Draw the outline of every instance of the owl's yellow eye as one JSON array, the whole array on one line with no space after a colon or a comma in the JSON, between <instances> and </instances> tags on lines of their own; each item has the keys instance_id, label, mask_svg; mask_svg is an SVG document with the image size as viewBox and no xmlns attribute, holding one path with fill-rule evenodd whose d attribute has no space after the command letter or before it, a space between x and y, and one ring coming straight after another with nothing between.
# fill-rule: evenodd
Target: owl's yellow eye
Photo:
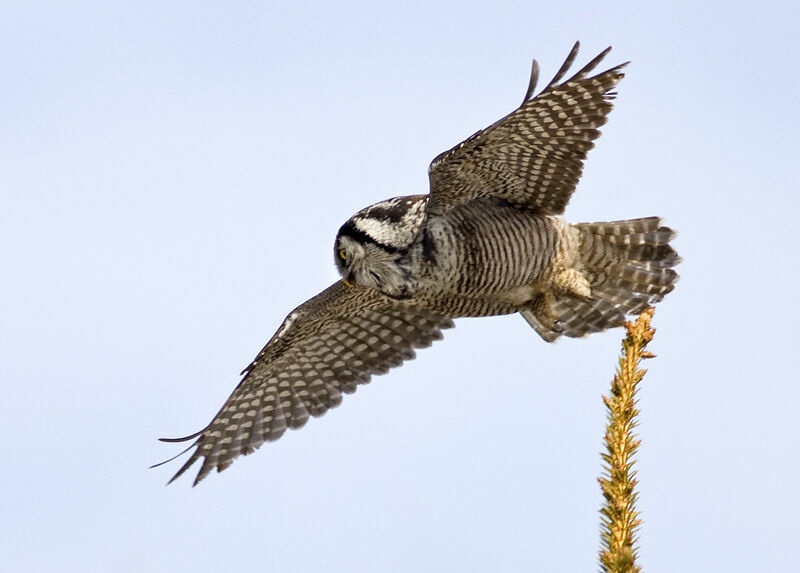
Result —
<instances>
[{"instance_id":1,"label":"owl's yellow eye","mask_svg":"<svg viewBox=\"0 0 800 573\"><path fill-rule=\"evenodd\" d=\"M346 260L347 256L346 252L344 249L340 249L338 253L339 256L342 260Z\"/></svg>"}]
</instances>

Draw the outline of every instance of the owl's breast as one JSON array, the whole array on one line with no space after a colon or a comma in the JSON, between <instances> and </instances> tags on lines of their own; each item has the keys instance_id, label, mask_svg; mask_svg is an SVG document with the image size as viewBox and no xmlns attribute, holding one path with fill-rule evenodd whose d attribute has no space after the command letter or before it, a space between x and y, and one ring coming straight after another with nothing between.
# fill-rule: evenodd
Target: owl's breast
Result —
<instances>
[{"instance_id":1,"label":"owl's breast","mask_svg":"<svg viewBox=\"0 0 800 573\"><path fill-rule=\"evenodd\" d=\"M479 296L523 289L540 279L558 252L561 234L567 225L561 218L538 215L491 199L473 201L450 210L443 216L430 219L421 230L414 258L416 266L410 274L418 278L422 290L435 289L445 292L471 296Z\"/></svg>"}]
</instances>

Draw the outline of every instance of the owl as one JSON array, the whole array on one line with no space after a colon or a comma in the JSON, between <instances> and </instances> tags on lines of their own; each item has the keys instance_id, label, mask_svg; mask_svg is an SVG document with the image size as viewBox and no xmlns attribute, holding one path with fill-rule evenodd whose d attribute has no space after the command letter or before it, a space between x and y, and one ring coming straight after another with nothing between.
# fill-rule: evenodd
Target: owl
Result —
<instances>
[{"instance_id":1,"label":"owl","mask_svg":"<svg viewBox=\"0 0 800 573\"><path fill-rule=\"evenodd\" d=\"M458 317L484 317L519 313L544 341L551 342L561 336L580 337L621 325L628 314L638 313L672 291L679 275L672 268L681 260L669 243L675 234L655 217L608 222L572 224L560 218L581 176L582 164L607 119L624 64L590 76L611 48L607 49L562 83L578 52L577 42L552 81L534 98L539 69L534 59L530 83L522 103L515 111L433 159L429 167L430 193L387 199L359 211L340 227L334 243L334 260L342 279L289 313L277 331L242 374L242 380L207 427L192 435L163 442L196 440L186 449L196 448L170 482L202 458L195 485L213 469L224 470L238 457L305 425L310 417L319 417L376 374L383 374L415 356L415 349L431 346Z\"/></svg>"}]
</instances>

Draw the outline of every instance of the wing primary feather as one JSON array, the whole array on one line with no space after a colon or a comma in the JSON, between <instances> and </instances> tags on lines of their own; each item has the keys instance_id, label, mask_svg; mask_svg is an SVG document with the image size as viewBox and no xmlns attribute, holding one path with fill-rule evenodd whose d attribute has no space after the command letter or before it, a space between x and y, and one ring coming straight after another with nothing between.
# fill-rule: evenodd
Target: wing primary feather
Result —
<instances>
[{"instance_id":1,"label":"wing primary feather","mask_svg":"<svg viewBox=\"0 0 800 573\"><path fill-rule=\"evenodd\" d=\"M606 56L610 52L613 47L609 46L594 58L587 64L577 72L567 82L575 81L579 80L583 78L599 64ZM620 65L626 65L625 63Z\"/></svg>"},{"instance_id":2,"label":"wing primary feather","mask_svg":"<svg viewBox=\"0 0 800 573\"><path fill-rule=\"evenodd\" d=\"M190 450L196 444L192 444L177 454L164 461L152 465L147 469L152 469L161 466L174 460L181 456Z\"/></svg>"},{"instance_id":3,"label":"wing primary feather","mask_svg":"<svg viewBox=\"0 0 800 573\"><path fill-rule=\"evenodd\" d=\"M191 467L201 456L198 448L192 454L190 458L186 462L167 483L167 486L177 479ZM197 484L197 480L193 484L193 486ZM193 447L198 444L194 444L190 447Z\"/></svg>"},{"instance_id":4,"label":"wing primary feather","mask_svg":"<svg viewBox=\"0 0 800 573\"><path fill-rule=\"evenodd\" d=\"M223 471L238 457L250 453L266 441L276 441L288 429L300 428L311 417L317 417L342 402L342 392L352 393L358 384L367 383L373 374L383 373L415 356L414 349L424 347L441 338L441 329L453 326L451 319L400 305L371 290L344 287L341 280L296 309L246 370L244 377L208 426L199 432L182 438L162 438L167 442L180 442L195 439L187 449L170 461L194 448L189 457L168 483L175 481L199 460L200 466L193 483L194 487L214 470Z\"/></svg>"},{"instance_id":5,"label":"wing primary feather","mask_svg":"<svg viewBox=\"0 0 800 573\"><path fill-rule=\"evenodd\" d=\"M203 458L202 464L193 484L193 486L197 484L209 474L214 468L218 466L220 453L223 449L227 450L227 444L222 443L223 436L221 430L215 430L210 437L213 439L208 450L202 454ZM196 455L201 448L195 451Z\"/></svg>"},{"instance_id":6,"label":"wing primary feather","mask_svg":"<svg viewBox=\"0 0 800 573\"><path fill-rule=\"evenodd\" d=\"M532 65L531 74L529 84L524 98L520 107L525 104L528 100L532 98L534 94L539 75L539 66L537 60L533 58Z\"/></svg>"},{"instance_id":7,"label":"wing primary feather","mask_svg":"<svg viewBox=\"0 0 800 573\"><path fill-rule=\"evenodd\" d=\"M551 87L557 83L566 73L569 69L577 56L580 46L580 42L576 41L571 51L559 70L553 78L544 89L542 93L547 91Z\"/></svg>"},{"instance_id":8,"label":"wing primary feather","mask_svg":"<svg viewBox=\"0 0 800 573\"><path fill-rule=\"evenodd\" d=\"M158 440L162 442L172 443L176 443L183 442L190 440L199 436L209 427L207 425L206 427L190 435L184 437L176 438L159 438Z\"/></svg>"}]
</instances>

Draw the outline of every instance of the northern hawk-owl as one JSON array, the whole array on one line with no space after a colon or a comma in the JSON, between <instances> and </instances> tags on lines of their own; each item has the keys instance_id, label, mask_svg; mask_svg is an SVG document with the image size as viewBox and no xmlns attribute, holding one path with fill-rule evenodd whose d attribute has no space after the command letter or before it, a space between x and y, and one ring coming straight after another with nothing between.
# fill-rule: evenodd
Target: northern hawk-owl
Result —
<instances>
[{"instance_id":1,"label":"northern hawk-owl","mask_svg":"<svg viewBox=\"0 0 800 573\"><path fill-rule=\"evenodd\" d=\"M625 315L637 313L672 291L679 275L672 268L680 259L669 243L675 234L655 217L600 223L571 224L560 218L582 173L582 163L612 108L613 89L622 77L623 64L589 77L611 48L605 50L569 79L560 83L578 53L578 42L545 90L533 97L539 70L534 59L529 86L520 108L435 158L429 167L430 193L388 199L357 212L341 227L334 243L334 258L342 279L291 312L263 349L243 372L243 379L208 426L191 436L163 441L195 440L196 450L170 481L184 473L198 458L204 458L195 485L214 468L222 472L239 454L249 454L265 442L279 439L287 428L296 429L341 403L343 394L415 356L414 349L430 346L459 317L479 317L519 313L545 341L552 342L560 336L579 337L623 324Z\"/></svg>"}]
</instances>

